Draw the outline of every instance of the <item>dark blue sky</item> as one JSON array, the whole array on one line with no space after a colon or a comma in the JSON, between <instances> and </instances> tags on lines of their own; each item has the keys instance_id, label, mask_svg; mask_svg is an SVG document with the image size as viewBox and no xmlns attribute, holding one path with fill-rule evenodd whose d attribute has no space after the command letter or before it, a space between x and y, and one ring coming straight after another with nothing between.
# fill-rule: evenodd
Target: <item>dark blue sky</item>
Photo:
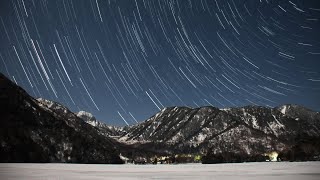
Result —
<instances>
[{"instance_id":1,"label":"dark blue sky","mask_svg":"<svg viewBox=\"0 0 320 180\"><path fill-rule=\"evenodd\" d=\"M18 0L3 0L0 4L0 54L0 71L25 89L34 97L41 97L62 103L74 111L84 110L92 113L100 120L112 125L132 124L146 119L164 107L171 106L187 106L194 107L212 105L220 108L250 105L276 106L289 103L300 104L320 112L320 0L294 0L290 1L274 0L114 0L58 0L54 1Z\"/></svg>"}]
</instances>

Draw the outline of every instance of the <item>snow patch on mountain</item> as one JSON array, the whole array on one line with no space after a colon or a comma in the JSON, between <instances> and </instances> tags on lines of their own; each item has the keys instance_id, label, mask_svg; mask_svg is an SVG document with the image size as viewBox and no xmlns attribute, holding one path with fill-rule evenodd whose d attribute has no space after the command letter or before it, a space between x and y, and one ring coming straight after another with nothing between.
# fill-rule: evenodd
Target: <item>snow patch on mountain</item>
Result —
<instances>
[{"instance_id":1,"label":"snow patch on mountain","mask_svg":"<svg viewBox=\"0 0 320 180\"><path fill-rule=\"evenodd\" d=\"M283 105L280 110L281 113L285 115L287 110L287 106L285 105Z\"/></svg>"},{"instance_id":2,"label":"snow patch on mountain","mask_svg":"<svg viewBox=\"0 0 320 180\"><path fill-rule=\"evenodd\" d=\"M65 113L67 113L67 108L59 103L49 100L41 98L38 98L37 101L38 101L40 106L44 106L43 105L50 109L57 110L61 110Z\"/></svg>"},{"instance_id":3,"label":"snow patch on mountain","mask_svg":"<svg viewBox=\"0 0 320 180\"><path fill-rule=\"evenodd\" d=\"M87 123L95 127L99 126L100 124L92 114L88 112L84 111L79 111L76 115L80 118L82 119Z\"/></svg>"},{"instance_id":4,"label":"snow patch on mountain","mask_svg":"<svg viewBox=\"0 0 320 180\"><path fill-rule=\"evenodd\" d=\"M199 133L197 137L196 135L196 141L198 142L202 142L206 139L207 135L202 133Z\"/></svg>"}]
</instances>

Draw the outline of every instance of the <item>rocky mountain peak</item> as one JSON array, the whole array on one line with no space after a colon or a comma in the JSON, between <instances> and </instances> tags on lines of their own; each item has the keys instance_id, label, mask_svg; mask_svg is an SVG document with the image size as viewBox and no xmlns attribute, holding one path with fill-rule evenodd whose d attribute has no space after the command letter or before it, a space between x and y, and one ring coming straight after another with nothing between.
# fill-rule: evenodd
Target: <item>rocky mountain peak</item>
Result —
<instances>
[{"instance_id":1,"label":"rocky mountain peak","mask_svg":"<svg viewBox=\"0 0 320 180\"><path fill-rule=\"evenodd\" d=\"M90 113L85 111L78 111L80 112L76 113L77 117L81 118L83 120L87 123L93 126L95 126L95 127L100 125L100 121L99 123L94 116Z\"/></svg>"}]
</instances>

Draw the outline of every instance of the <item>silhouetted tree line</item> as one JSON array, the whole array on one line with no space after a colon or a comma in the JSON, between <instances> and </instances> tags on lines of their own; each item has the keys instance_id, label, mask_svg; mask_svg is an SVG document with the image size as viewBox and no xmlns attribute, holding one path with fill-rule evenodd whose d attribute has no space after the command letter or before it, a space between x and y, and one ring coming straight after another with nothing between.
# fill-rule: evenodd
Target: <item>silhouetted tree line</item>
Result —
<instances>
[{"instance_id":1,"label":"silhouetted tree line","mask_svg":"<svg viewBox=\"0 0 320 180\"><path fill-rule=\"evenodd\" d=\"M305 134L300 134L295 138L292 146L284 150L278 154L278 161L320 161L320 137L312 137L304 133ZM207 152L202 158L202 164L227 163L253 162L260 162L264 161L269 160L269 157L262 154L249 155L244 153L236 153L230 152L214 153L213 148L210 148Z\"/></svg>"},{"instance_id":2,"label":"silhouetted tree line","mask_svg":"<svg viewBox=\"0 0 320 180\"><path fill-rule=\"evenodd\" d=\"M318 137L312 137L304 133L305 134L300 134L295 138L295 142L293 146L292 147L281 152L280 152L278 157L282 160L287 161L311 161L320 160L320 138Z\"/></svg>"},{"instance_id":3,"label":"silhouetted tree line","mask_svg":"<svg viewBox=\"0 0 320 180\"><path fill-rule=\"evenodd\" d=\"M212 149L208 151L207 154L202 157L202 159L201 159L203 164L207 164L224 163L232 163L251 162L261 162L266 161L267 157L263 155L255 154L257 155L252 155L250 156L244 153L239 153L227 152L217 153L216 155Z\"/></svg>"}]
</instances>

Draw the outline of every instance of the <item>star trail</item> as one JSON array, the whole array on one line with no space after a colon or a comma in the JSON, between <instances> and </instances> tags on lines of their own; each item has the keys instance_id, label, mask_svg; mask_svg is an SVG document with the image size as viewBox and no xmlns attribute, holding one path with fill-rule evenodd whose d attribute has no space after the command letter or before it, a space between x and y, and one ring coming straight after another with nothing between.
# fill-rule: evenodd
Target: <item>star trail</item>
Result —
<instances>
[{"instance_id":1,"label":"star trail","mask_svg":"<svg viewBox=\"0 0 320 180\"><path fill-rule=\"evenodd\" d=\"M83 110L93 113L98 119L112 125L130 125L146 119L165 107L176 106L186 106L190 107L211 106L221 108L257 105L273 107L283 104L291 103L303 105L309 108L320 111L320 0L150 0L2 0L0 4L0 71L33 96L53 100L65 105L75 112Z\"/></svg>"}]
</instances>

